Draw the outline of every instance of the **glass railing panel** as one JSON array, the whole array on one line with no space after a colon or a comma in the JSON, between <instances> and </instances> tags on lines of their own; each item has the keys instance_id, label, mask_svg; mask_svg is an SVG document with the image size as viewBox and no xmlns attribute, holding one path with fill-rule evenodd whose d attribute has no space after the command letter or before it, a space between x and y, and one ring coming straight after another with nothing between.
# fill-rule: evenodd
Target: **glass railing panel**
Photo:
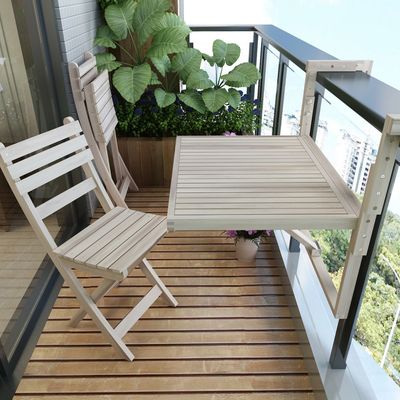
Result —
<instances>
[{"instance_id":1,"label":"glass railing panel","mask_svg":"<svg viewBox=\"0 0 400 400\"><path fill-rule=\"evenodd\" d=\"M400 174L397 174L387 212L379 239L377 253L371 265L368 283L366 288L356 329L355 339L360 343L385 370L399 386L400 384L400 276L400 205L399 201L400 195Z\"/></svg>"},{"instance_id":2,"label":"glass railing panel","mask_svg":"<svg viewBox=\"0 0 400 400\"><path fill-rule=\"evenodd\" d=\"M293 63L290 60L286 70L286 82L284 96L280 134L283 135L298 135L300 132L300 116L302 104L305 77L305 73Z\"/></svg>"},{"instance_id":3,"label":"glass railing panel","mask_svg":"<svg viewBox=\"0 0 400 400\"><path fill-rule=\"evenodd\" d=\"M345 182L358 196L362 196L365 190L371 166L375 160L378 149L381 133L338 99L326 90L324 96L322 103L318 125L316 140L317 144Z\"/></svg>"},{"instance_id":4,"label":"glass railing panel","mask_svg":"<svg viewBox=\"0 0 400 400\"><path fill-rule=\"evenodd\" d=\"M279 51L270 45L267 51L265 70L263 78L265 80L264 85L264 90L262 106L263 106L262 113L262 122L260 131L261 135L272 135L274 119L276 96L280 54Z\"/></svg>"}]
</instances>

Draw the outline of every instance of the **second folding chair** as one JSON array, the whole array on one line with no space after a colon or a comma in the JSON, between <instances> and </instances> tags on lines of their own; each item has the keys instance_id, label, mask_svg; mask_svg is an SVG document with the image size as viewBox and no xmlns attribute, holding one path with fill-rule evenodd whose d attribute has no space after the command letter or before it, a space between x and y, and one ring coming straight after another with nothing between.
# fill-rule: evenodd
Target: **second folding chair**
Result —
<instances>
[{"instance_id":1,"label":"second folding chair","mask_svg":"<svg viewBox=\"0 0 400 400\"><path fill-rule=\"evenodd\" d=\"M138 188L119 152L115 129L118 122L112 98L108 72L104 71L99 74L96 67L96 58L90 53L85 53L85 62L79 66L75 63L69 63L69 71L70 79L75 105L82 128L94 156L95 164L101 167L100 175L103 175L102 170L106 168L109 173L112 165L115 177L115 182L120 194L116 196L125 199L128 190L137 191ZM93 149L95 144L97 148ZM110 159L112 163L110 166Z\"/></svg>"}]
</instances>

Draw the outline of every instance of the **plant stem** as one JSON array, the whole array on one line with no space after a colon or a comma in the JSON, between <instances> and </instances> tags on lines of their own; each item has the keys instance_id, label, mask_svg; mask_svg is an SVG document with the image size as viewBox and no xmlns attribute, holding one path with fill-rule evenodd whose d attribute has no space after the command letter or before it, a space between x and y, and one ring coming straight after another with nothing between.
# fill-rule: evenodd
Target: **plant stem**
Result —
<instances>
[{"instance_id":1,"label":"plant stem","mask_svg":"<svg viewBox=\"0 0 400 400\"><path fill-rule=\"evenodd\" d=\"M134 50L136 56L136 60L135 60L139 66L142 62L141 61L141 55L140 55L137 47L134 38L130 29L128 29L128 30L131 40Z\"/></svg>"},{"instance_id":2,"label":"plant stem","mask_svg":"<svg viewBox=\"0 0 400 400\"><path fill-rule=\"evenodd\" d=\"M128 50L127 50L121 45L117 42L116 41L116 45L123 51L127 54L132 61L135 61L134 57L130 54Z\"/></svg>"}]
</instances>

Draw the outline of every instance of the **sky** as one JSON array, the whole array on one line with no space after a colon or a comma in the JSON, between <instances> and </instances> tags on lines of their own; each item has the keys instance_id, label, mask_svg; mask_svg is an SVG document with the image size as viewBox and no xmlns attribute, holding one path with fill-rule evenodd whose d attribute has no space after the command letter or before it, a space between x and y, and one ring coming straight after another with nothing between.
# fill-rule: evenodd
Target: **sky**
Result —
<instances>
[{"instance_id":1,"label":"sky","mask_svg":"<svg viewBox=\"0 0 400 400\"><path fill-rule=\"evenodd\" d=\"M259 24L266 24L271 23L284 30L329 53L338 58L347 59L370 59L374 60L372 75L399 89L400 89L400 25L398 16L400 15L400 0L395 0L184 0L184 17L188 24L200 25Z\"/></svg>"},{"instance_id":2,"label":"sky","mask_svg":"<svg viewBox=\"0 0 400 400\"><path fill-rule=\"evenodd\" d=\"M286 31L340 59L366 59L374 61L372 72L373 76L400 90L400 24L398 16L400 15L400 0L184 0L184 19L190 25L219 25L272 24ZM396 183L389 208L400 215L400 175ZM351 110L346 110L342 120L348 123L355 119ZM365 122L358 118L357 123L365 131L371 131L373 136L373 129ZM329 109L326 103L324 109Z\"/></svg>"}]
</instances>

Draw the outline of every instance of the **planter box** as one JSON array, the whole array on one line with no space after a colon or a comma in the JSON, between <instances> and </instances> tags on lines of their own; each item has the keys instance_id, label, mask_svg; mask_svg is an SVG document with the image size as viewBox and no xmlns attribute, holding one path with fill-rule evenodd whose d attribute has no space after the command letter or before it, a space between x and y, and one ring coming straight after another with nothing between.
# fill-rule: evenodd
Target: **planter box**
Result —
<instances>
[{"instance_id":1,"label":"planter box","mask_svg":"<svg viewBox=\"0 0 400 400\"><path fill-rule=\"evenodd\" d=\"M175 147L175 137L156 138L118 137L118 144L120 152L132 176L139 187L170 187Z\"/></svg>"}]
</instances>

